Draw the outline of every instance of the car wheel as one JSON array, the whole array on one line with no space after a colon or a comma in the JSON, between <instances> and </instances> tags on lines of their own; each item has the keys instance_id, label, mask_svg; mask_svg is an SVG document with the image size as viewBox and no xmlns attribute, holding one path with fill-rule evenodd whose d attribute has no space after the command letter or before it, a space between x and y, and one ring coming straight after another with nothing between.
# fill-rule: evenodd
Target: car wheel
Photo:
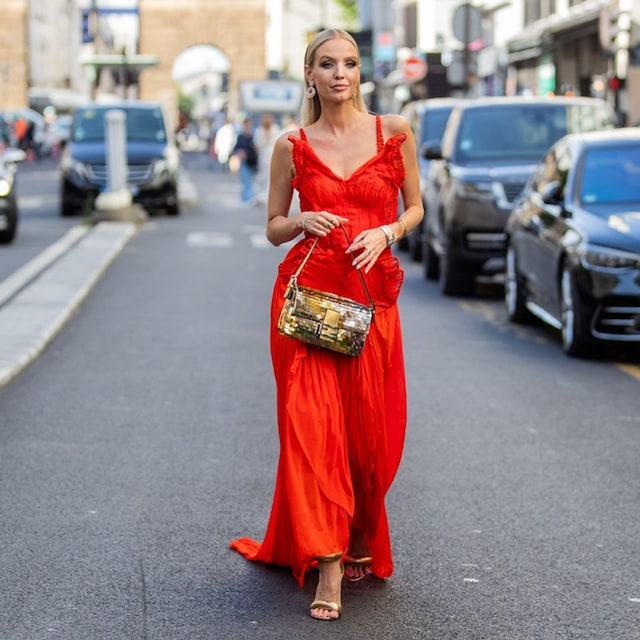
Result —
<instances>
[{"instance_id":1,"label":"car wheel","mask_svg":"<svg viewBox=\"0 0 640 640\"><path fill-rule=\"evenodd\" d=\"M416 262L420 262L422 259L422 222L419 226L413 229L408 238L409 244L409 253L412 261Z\"/></svg>"},{"instance_id":2,"label":"car wheel","mask_svg":"<svg viewBox=\"0 0 640 640\"><path fill-rule=\"evenodd\" d=\"M423 233L423 247L424 275L427 280L438 280L439 274L439 259L437 254L434 250L425 233Z\"/></svg>"},{"instance_id":3,"label":"car wheel","mask_svg":"<svg viewBox=\"0 0 640 640\"><path fill-rule=\"evenodd\" d=\"M166 214L170 216L180 216L180 206L177 193L177 189L167 200L166 209Z\"/></svg>"},{"instance_id":4,"label":"car wheel","mask_svg":"<svg viewBox=\"0 0 640 640\"><path fill-rule=\"evenodd\" d=\"M170 216L179 216L180 214L180 208L178 203L174 203L176 204L168 205L166 209L166 214Z\"/></svg>"},{"instance_id":5,"label":"car wheel","mask_svg":"<svg viewBox=\"0 0 640 640\"><path fill-rule=\"evenodd\" d=\"M461 296L472 295L474 288L474 279L469 275L462 271L455 263L448 250L448 242L445 241L442 246L442 251L439 261L439 284L442 294L449 296Z\"/></svg>"},{"instance_id":6,"label":"car wheel","mask_svg":"<svg viewBox=\"0 0 640 640\"><path fill-rule=\"evenodd\" d=\"M63 185L61 192L60 207L60 213L61 217L69 217L73 216L77 214L77 209L67 195Z\"/></svg>"},{"instance_id":7,"label":"car wheel","mask_svg":"<svg viewBox=\"0 0 640 640\"><path fill-rule=\"evenodd\" d=\"M11 210L7 212L7 220L6 227L0 231L0 244L8 244L12 242L16 234L18 223L18 218L16 210Z\"/></svg>"},{"instance_id":8,"label":"car wheel","mask_svg":"<svg viewBox=\"0 0 640 640\"><path fill-rule=\"evenodd\" d=\"M561 301L561 319L562 325L561 332L563 349L568 356L581 357L589 354L592 346L592 341L584 318L576 307L576 298L572 274L565 264L562 272L560 285Z\"/></svg>"},{"instance_id":9,"label":"car wheel","mask_svg":"<svg viewBox=\"0 0 640 640\"><path fill-rule=\"evenodd\" d=\"M518 272L517 261L515 251L512 245L508 245L507 249L506 258L504 297L506 313L509 321L516 323L526 323L530 317L529 313L526 306L526 296L523 288L522 275Z\"/></svg>"}]
</instances>

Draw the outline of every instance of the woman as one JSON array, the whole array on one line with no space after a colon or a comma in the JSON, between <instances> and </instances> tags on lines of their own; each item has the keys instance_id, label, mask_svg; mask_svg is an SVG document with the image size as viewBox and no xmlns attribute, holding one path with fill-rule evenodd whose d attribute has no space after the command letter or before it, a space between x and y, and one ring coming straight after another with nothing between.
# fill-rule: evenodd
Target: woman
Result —
<instances>
[{"instance_id":1,"label":"woman","mask_svg":"<svg viewBox=\"0 0 640 640\"><path fill-rule=\"evenodd\" d=\"M384 498L398 469L403 445L406 421L406 395L402 342L397 301L404 274L389 246L417 225L423 217L415 145L408 123L398 115L375 116L368 114L360 93L360 64L357 46L350 34L337 29L320 32L309 45L305 56L306 90L299 133L278 138L272 158L266 235L277 246L303 234L279 266L271 306L271 353L277 389L277 413L281 448L272 511L263 543L246 538L232 541L232 547L250 559L290 567L301 586L306 571L317 565L320 573L316 596L310 608L312 618L335 621L341 614L341 579L360 580L370 572L382 579L391 575L393 567ZM343 356L278 334L277 325L286 284L317 236L320 240L300 278L300 284L331 291L367 303L356 269L361 270L376 306L375 319L360 357ZM288 214L294 188L300 193L301 213ZM402 191L405 211L397 218L398 189Z\"/></svg>"}]
</instances>

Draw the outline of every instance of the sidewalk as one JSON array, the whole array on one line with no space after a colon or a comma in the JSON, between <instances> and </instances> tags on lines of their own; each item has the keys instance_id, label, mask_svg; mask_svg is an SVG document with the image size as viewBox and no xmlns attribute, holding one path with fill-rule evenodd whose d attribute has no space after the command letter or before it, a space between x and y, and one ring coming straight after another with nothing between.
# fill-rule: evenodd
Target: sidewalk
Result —
<instances>
[{"instance_id":1,"label":"sidewalk","mask_svg":"<svg viewBox=\"0 0 640 640\"><path fill-rule=\"evenodd\" d=\"M71 229L66 235L17 273L0 284L0 387L5 386L39 356L87 296L93 286L137 230L136 224L121 222L102 222L93 227L79 226Z\"/></svg>"}]
</instances>

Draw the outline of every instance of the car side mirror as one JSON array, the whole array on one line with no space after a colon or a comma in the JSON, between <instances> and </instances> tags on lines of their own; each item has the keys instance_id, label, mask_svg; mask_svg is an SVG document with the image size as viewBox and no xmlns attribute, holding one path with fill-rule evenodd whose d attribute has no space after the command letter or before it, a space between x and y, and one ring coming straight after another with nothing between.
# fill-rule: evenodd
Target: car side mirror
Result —
<instances>
[{"instance_id":1,"label":"car side mirror","mask_svg":"<svg viewBox=\"0 0 640 640\"><path fill-rule=\"evenodd\" d=\"M422 157L429 160L438 160L442 159L442 153L441 146L439 142L428 141L424 143L421 149L422 153Z\"/></svg>"},{"instance_id":2,"label":"car side mirror","mask_svg":"<svg viewBox=\"0 0 640 640\"><path fill-rule=\"evenodd\" d=\"M26 154L23 150L15 148L10 147L5 149L1 152L1 156L2 160L5 164L13 164L25 161L26 159Z\"/></svg>"},{"instance_id":3,"label":"car side mirror","mask_svg":"<svg viewBox=\"0 0 640 640\"><path fill-rule=\"evenodd\" d=\"M561 183L557 181L553 181L545 185L541 191L541 196L543 203L550 205L558 205L562 203L562 187Z\"/></svg>"}]
</instances>

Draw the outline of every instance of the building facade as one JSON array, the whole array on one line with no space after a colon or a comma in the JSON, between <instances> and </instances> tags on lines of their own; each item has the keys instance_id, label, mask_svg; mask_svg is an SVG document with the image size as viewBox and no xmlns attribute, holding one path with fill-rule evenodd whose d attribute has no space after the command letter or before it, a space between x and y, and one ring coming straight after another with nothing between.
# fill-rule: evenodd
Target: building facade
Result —
<instances>
[{"instance_id":1,"label":"building facade","mask_svg":"<svg viewBox=\"0 0 640 640\"><path fill-rule=\"evenodd\" d=\"M459 12L463 4L462 0L397 0L397 5L405 9L415 4L416 21L414 27L417 36L412 40L411 27L404 29L404 39L398 46L416 46L416 51L432 55L440 55L447 72L450 92L468 95L565 94L604 97L615 107L622 124L634 124L640 120L640 46L640 0L488 0L483 3L469 3L473 10L467 53L460 36ZM612 23L626 6L630 17L629 39L625 49L631 53L623 82L617 76L615 51L618 46L612 41L619 26Z\"/></svg>"},{"instance_id":2,"label":"building facade","mask_svg":"<svg viewBox=\"0 0 640 640\"><path fill-rule=\"evenodd\" d=\"M179 0L38 0L3 0L3 20L0 26L0 108L17 108L29 104L29 89L65 90L88 96L94 83L91 65L82 64L97 48L96 34L103 52L144 56L155 59L136 76L139 97L158 100L175 109L177 88L173 70L177 60L191 47L212 46L224 59L225 89L231 111L239 109L239 83L270 78L303 79L303 53L311 34L326 26L343 26L356 34L361 47L363 76L372 108L379 111L396 111L409 99L444 95L561 94L605 96L617 109L622 123L633 124L640 120L640 69L632 55L622 83L616 76L616 55L603 36L604 14L628 3L632 8L632 26L628 48L640 44L640 0L485 0L482 4L451 0L358 0L359 24L345 23L335 0ZM423 77L408 76L406 61L422 58L428 71ZM109 29L104 30L87 18L89 9L109 16ZM464 6L470 7L466 27L462 34L460 10ZM131 13L136 27L131 29Z\"/></svg>"}]
</instances>

